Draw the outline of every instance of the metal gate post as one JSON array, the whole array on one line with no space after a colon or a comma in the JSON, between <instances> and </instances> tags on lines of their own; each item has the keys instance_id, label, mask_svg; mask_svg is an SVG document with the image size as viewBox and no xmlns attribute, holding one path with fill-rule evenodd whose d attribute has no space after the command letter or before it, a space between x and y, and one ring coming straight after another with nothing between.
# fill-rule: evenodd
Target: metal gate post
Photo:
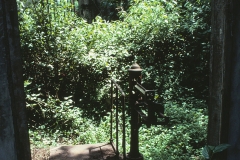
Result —
<instances>
[{"instance_id":1,"label":"metal gate post","mask_svg":"<svg viewBox=\"0 0 240 160\"><path fill-rule=\"evenodd\" d=\"M136 63L134 63L128 71L129 71L129 106L131 109L131 132L130 147L130 151L127 156L126 159L129 160L143 160L143 156L142 155L139 151L139 126L140 128L139 124L138 120L139 120L137 111L135 109L135 104L137 100L138 96L137 95L133 93L133 89L136 84L137 83L141 84L141 74L142 70L138 64Z\"/></svg>"}]
</instances>

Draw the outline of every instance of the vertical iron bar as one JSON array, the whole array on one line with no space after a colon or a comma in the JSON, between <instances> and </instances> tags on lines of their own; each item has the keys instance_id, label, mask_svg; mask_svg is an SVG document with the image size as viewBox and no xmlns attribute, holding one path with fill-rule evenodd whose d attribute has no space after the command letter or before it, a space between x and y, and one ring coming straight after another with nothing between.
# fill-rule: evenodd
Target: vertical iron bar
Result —
<instances>
[{"instance_id":1,"label":"vertical iron bar","mask_svg":"<svg viewBox=\"0 0 240 160\"><path fill-rule=\"evenodd\" d=\"M113 141L112 132L113 125L112 127L113 121L113 112L112 114L113 110L113 80L111 80L111 100L110 105L111 103L111 109L110 107L111 111L110 124L110 143L114 142Z\"/></svg>"},{"instance_id":2,"label":"vertical iron bar","mask_svg":"<svg viewBox=\"0 0 240 160\"><path fill-rule=\"evenodd\" d=\"M126 133L125 128L125 94L122 90L120 86L116 83L116 81L112 79L111 82L111 104L112 108L111 113L111 126L110 130L111 142L113 148L116 155L116 158L119 159L119 123L119 122L122 117L122 126L123 128L121 129L123 136L122 135L122 140L123 156L124 160L126 160L126 147L125 138L126 140L125 131ZM113 114L114 114L116 119L116 123L115 121L116 127L116 141L115 148L112 143L113 143L113 123ZM119 105L122 105L122 115L119 120ZM114 113L113 113L113 103L116 107L116 109ZM113 92L115 95L115 99L114 103L113 102ZM119 91L121 95L120 97L119 95ZM120 100L121 102L118 101Z\"/></svg>"},{"instance_id":3,"label":"vertical iron bar","mask_svg":"<svg viewBox=\"0 0 240 160\"><path fill-rule=\"evenodd\" d=\"M126 151L125 136L125 95L122 96L123 100L122 104L123 102L122 107L123 105L122 112L122 117L123 121L122 119L123 123L123 140L122 144L123 150L123 159L126 160Z\"/></svg>"},{"instance_id":4,"label":"vertical iron bar","mask_svg":"<svg viewBox=\"0 0 240 160\"><path fill-rule=\"evenodd\" d=\"M118 118L119 120L118 113L119 106L118 103L119 103L118 100L119 100L118 97L118 89L116 86L116 154L118 155L119 154L118 147Z\"/></svg>"}]
</instances>

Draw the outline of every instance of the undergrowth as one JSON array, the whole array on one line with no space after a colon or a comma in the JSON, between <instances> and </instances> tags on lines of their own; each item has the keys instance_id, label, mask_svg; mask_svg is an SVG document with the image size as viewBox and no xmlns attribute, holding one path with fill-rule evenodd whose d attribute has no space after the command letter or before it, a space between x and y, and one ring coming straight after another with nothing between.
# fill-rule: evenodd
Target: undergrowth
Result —
<instances>
[{"instance_id":1,"label":"undergrowth","mask_svg":"<svg viewBox=\"0 0 240 160\"><path fill-rule=\"evenodd\" d=\"M183 103L179 104L175 103L169 103L165 104L166 111L166 115L170 117L170 123L165 126L152 126L148 129L144 124L139 130L139 148L144 157L149 160L172 159L200 159L200 151L203 145L205 145L207 122L206 109L203 109L204 104L199 102L200 103L192 104ZM56 101L50 98L50 101L44 102L43 106L40 107L45 111L41 113L43 117L50 116L52 117L37 126L30 126L30 138L32 146L37 147L45 147L61 145L67 145L90 144L106 142L107 144L110 140L110 113L106 114L99 123L93 119L89 119L84 117L80 109L72 105L70 100L66 98L65 101ZM130 131L129 116L126 117L126 150L130 151ZM121 113L120 116L120 127L119 132L120 136L119 143L120 152L122 153L121 144L122 146L122 134ZM114 142L115 140L116 132L114 128L113 133ZM194 105L202 106L197 109L192 107ZM115 122L113 126L115 129Z\"/></svg>"}]
</instances>

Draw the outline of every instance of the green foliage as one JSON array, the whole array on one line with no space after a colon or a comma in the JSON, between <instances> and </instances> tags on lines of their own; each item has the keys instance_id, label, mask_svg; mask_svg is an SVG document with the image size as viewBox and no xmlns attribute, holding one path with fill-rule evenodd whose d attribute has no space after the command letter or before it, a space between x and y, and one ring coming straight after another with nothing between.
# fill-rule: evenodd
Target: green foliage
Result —
<instances>
[{"instance_id":1,"label":"green foliage","mask_svg":"<svg viewBox=\"0 0 240 160\"><path fill-rule=\"evenodd\" d=\"M214 158L214 156L215 154L223 151L230 147L230 145L228 144L221 144L217 146L206 145L202 150L202 154L206 160L213 160Z\"/></svg>"},{"instance_id":2,"label":"green foliage","mask_svg":"<svg viewBox=\"0 0 240 160\"><path fill-rule=\"evenodd\" d=\"M170 123L166 126L156 126L149 128L151 129L145 128L141 129L140 134L140 147L141 151L147 159L152 160L167 159L171 160L172 159L180 159L185 160L194 159L198 159L201 147L201 146L205 144L206 134L207 120L207 116L205 115L206 109L194 109L186 105L168 104L164 107L166 107L166 113L170 118Z\"/></svg>"},{"instance_id":3,"label":"green foliage","mask_svg":"<svg viewBox=\"0 0 240 160\"><path fill-rule=\"evenodd\" d=\"M200 150L205 143L206 136L207 116L205 115L206 109L195 109L191 107L191 104L170 104L166 104L166 113L170 118L170 123L165 126L152 126L150 129L143 125L140 129L139 134L139 143L140 151L144 156L145 159L153 160L166 159L200 159ZM45 123L36 127L31 128L30 132L31 143L37 146L41 146L67 144L83 144L105 142L109 142L110 134L110 114L103 117L100 123L96 123L91 120L81 117L81 111L67 104L68 100L65 102L60 102L60 105L64 105L68 106L65 114L59 113L60 107L57 105L50 106L53 102L49 102L49 107L45 108L45 113L49 114L53 112L56 117L60 118L56 121L58 125L49 127L49 125L53 120L44 121ZM129 121L130 117L126 117L126 136L127 152L130 148L129 144L130 142L130 126ZM122 132L119 132L119 142L120 152L122 152L121 144ZM116 140L116 132L114 128L113 133L113 139ZM120 131L122 130L120 122ZM120 113L118 117L122 117ZM200 108L197 105L196 108ZM115 122L115 116L113 121ZM115 123L113 124L115 129Z\"/></svg>"},{"instance_id":4,"label":"green foliage","mask_svg":"<svg viewBox=\"0 0 240 160\"><path fill-rule=\"evenodd\" d=\"M56 6L54 2L44 6L40 3L36 4L34 9L27 8L20 13L20 23L22 46L25 62L25 79L32 79L33 85L41 85L45 92L46 98L49 93L55 97L61 98L73 95L73 99L78 105L90 106L89 101L97 103L93 105L103 105L105 95L101 93L108 87L109 78L113 76L115 78L127 82L123 75L127 75L127 70L132 61L137 61L144 70L144 85L149 86L158 90L160 100L167 97L173 99L180 97L195 96L202 99L206 98L207 75L209 39L209 26L207 21L209 9L206 3L193 3L182 1L132 1L128 11L120 11L122 21L106 22L98 16L93 24L88 24L83 20L72 13L70 6L65 4Z\"/></svg>"},{"instance_id":5,"label":"green foliage","mask_svg":"<svg viewBox=\"0 0 240 160\"><path fill-rule=\"evenodd\" d=\"M61 100L65 97L72 96L75 103L82 108L90 109L89 111L97 113L97 115L102 115L101 111L106 112L99 107L100 111L90 106L104 106L106 95L103 94L108 87L109 80L112 76L118 79L127 73L127 69L134 59L137 60L142 56L134 54L146 46L152 48L151 44L157 39L162 41L166 36L173 35L173 31L169 32L169 28L177 22L178 17L176 12L173 12L175 5L169 1L169 6L166 10L161 2L151 1L136 2L136 5L131 6L128 13L122 14L125 17L123 21L117 21L110 23L106 22L98 16L93 24L88 24L83 20L72 13L70 6L66 4L60 5L56 5L54 1L49 1L49 4L35 3L33 8L28 8L20 9L20 25L22 46L22 50L24 54L24 59L25 79L31 79L33 88L36 85L41 86L41 91L46 100L49 94ZM165 12L168 12L167 16Z\"/></svg>"},{"instance_id":6,"label":"green foliage","mask_svg":"<svg viewBox=\"0 0 240 160\"><path fill-rule=\"evenodd\" d=\"M72 5L68 3L57 3L53 0L33 2L18 0L22 50L24 62L24 74L27 97L27 105L32 143L42 142L46 144L63 143L70 143L74 144L104 142L108 139L109 121L107 114L109 110L109 97L110 79L113 78L119 81L122 88L127 91L128 68L135 60L143 69L143 86L148 89L155 89L157 94L155 98L167 108L166 112L171 118L170 124L163 127L142 128L140 131L141 151L147 159L192 159L200 154L199 149L205 144L206 126L207 121L205 101L207 97L208 74L209 38L210 28L209 15L210 9L208 1L164 0L136 0L130 1L128 10L119 9L120 20L109 22L103 20L100 16L96 17L92 24L87 23L72 12Z\"/></svg>"}]
</instances>

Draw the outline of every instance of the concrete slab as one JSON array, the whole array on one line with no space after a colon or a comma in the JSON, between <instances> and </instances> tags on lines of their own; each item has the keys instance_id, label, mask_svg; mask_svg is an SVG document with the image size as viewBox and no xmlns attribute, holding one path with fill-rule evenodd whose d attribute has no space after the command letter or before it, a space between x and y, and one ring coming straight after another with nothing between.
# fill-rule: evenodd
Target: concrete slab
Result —
<instances>
[{"instance_id":1,"label":"concrete slab","mask_svg":"<svg viewBox=\"0 0 240 160\"><path fill-rule=\"evenodd\" d=\"M57 147L50 149L50 160L116 160L114 159L118 160L119 159L115 157L115 153L111 144L101 143L97 143L99 144L87 144L83 145L67 146L63 146Z\"/></svg>"}]
</instances>

